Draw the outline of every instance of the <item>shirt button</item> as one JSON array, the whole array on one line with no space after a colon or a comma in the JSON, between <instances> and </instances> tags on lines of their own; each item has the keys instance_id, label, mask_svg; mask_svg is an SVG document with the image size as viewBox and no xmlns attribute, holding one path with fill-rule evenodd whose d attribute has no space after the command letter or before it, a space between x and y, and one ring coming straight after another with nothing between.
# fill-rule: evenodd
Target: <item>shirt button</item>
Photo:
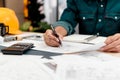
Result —
<instances>
[{"instance_id":1,"label":"shirt button","mask_svg":"<svg viewBox=\"0 0 120 80\"><path fill-rule=\"evenodd\" d=\"M103 20L99 19L97 20L100 22Z\"/></svg>"},{"instance_id":2,"label":"shirt button","mask_svg":"<svg viewBox=\"0 0 120 80\"><path fill-rule=\"evenodd\" d=\"M115 15L115 19L118 19L117 15L116 17Z\"/></svg>"},{"instance_id":3,"label":"shirt button","mask_svg":"<svg viewBox=\"0 0 120 80\"><path fill-rule=\"evenodd\" d=\"M84 20L87 18L83 17L83 21Z\"/></svg>"},{"instance_id":4,"label":"shirt button","mask_svg":"<svg viewBox=\"0 0 120 80\"><path fill-rule=\"evenodd\" d=\"M102 7L103 7L103 5L99 5Z\"/></svg>"},{"instance_id":5,"label":"shirt button","mask_svg":"<svg viewBox=\"0 0 120 80\"><path fill-rule=\"evenodd\" d=\"M99 32L95 35L99 36L101 34Z\"/></svg>"}]
</instances>

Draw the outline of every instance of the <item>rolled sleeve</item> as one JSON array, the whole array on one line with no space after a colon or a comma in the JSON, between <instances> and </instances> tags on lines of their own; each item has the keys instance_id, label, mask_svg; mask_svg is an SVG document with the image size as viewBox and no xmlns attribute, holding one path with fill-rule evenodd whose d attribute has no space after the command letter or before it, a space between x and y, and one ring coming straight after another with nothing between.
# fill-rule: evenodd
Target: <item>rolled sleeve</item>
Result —
<instances>
[{"instance_id":1,"label":"rolled sleeve","mask_svg":"<svg viewBox=\"0 0 120 80\"><path fill-rule=\"evenodd\" d=\"M73 34L75 31L71 25L72 24L67 23L69 22L63 21L58 21L54 23L53 26L54 27L61 26L65 28L67 32L67 35Z\"/></svg>"}]
</instances>

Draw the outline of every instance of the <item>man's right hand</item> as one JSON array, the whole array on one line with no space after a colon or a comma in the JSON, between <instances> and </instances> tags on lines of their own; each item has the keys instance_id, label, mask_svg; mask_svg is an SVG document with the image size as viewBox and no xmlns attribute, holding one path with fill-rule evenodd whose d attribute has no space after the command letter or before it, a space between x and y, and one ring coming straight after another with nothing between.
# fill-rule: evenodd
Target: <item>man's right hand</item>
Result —
<instances>
[{"instance_id":1,"label":"man's right hand","mask_svg":"<svg viewBox=\"0 0 120 80\"><path fill-rule=\"evenodd\" d=\"M45 43L49 46L56 47L60 46L60 44L58 38L55 37L52 31L52 30L49 29L45 31L47 32L44 33L44 39ZM63 36L58 33L57 33L61 41L63 38Z\"/></svg>"}]
</instances>

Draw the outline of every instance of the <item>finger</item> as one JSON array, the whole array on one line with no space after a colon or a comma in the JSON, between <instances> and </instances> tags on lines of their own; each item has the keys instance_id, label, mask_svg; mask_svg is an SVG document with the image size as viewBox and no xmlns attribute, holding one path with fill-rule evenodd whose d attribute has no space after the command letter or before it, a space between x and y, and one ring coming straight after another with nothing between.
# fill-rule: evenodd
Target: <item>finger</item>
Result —
<instances>
[{"instance_id":1,"label":"finger","mask_svg":"<svg viewBox=\"0 0 120 80\"><path fill-rule=\"evenodd\" d=\"M49 39L53 39L59 42L58 37L57 37L54 35L52 30L48 30L46 33L46 34ZM57 33L57 35L58 35L60 40L64 39L63 38L63 36Z\"/></svg>"},{"instance_id":2,"label":"finger","mask_svg":"<svg viewBox=\"0 0 120 80\"><path fill-rule=\"evenodd\" d=\"M54 47L58 47L60 44L56 41L51 39L48 41L48 45Z\"/></svg>"},{"instance_id":3,"label":"finger","mask_svg":"<svg viewBox=\"0 0 120 80\"><path fill-rule=\"evenodd\" d=\"M117 49L116 52L120 52L120 45L119 45L115 48Z\"/></svg>"},{"instance_id":4,"label":"finger","mask_svg":"<svg viewBox=\"0 0 120 80\"><path fill-rule=\"evenodd\" d=\"M59 43L56 41L52 39L45 38L45 40L44 38L45 42L48 46L57 47L59 46Z\"/></svg>"},{"instance_id":5,"label":"finger","mask_svg":"<svg viewBox=\"0 0 120 80\"><path fill-rule=\"evenodd\" d=\"M110 36L105 40L105 44L110 44L112 41L112 36Z\"/></svg>"},{"instance_id":6,"label":"finger","mask_svg":"<svg viewBox=\"0 0 120 80\"><path fill-rule=\"evenodd\" d=\"M101 48L102 51L106 51L115 47L119 45L120 45L120 39L117 40Z\"/></svg>"},{"instance_id":7,"label":"finger","mask_svg":"<svg viewBox=\"0 0 120 80\"><path fill-rule=\"evenodd\" d=\"M100 51L109 52L116 52L117 51L115 47L110 48L108 49L104 49L105 46L101 48Z\"/></svg>"},{"instance_id":8,"label":"finger","mask_svg":"<svg viewBox=\"0 0 120 80\"><path fill-rule=\"evenodd\" d=\"M105 43L108 44L112 43L112 42L117 40L120 39L120 34L119 33L112 36L110 36L106 39Z\"/></svg>"},{"instance_id":9,"label":"finger","mask_svg":"<svg viewBox=\"0 0 120 80\"><path fill-rule=\"evenodd\" d=\"M58 39L53 35L51 30L47 30L44 34L44 40L47 45L51 46L55 46L55 47L59 46Z\"/></svg>"},{"instance_id":10,"label":"finger","mask_svg":"<svg viewBox=\"0 0 120 80\"><path fill-rule=\"evenodd\" d=\"M51 30L47 30L44 35L45 39L47 40L52 39L56 39L57 40L53 34Z\"/></svg>"},{"instance_id":11,"label":"finger","mask_svg":"<svg viewBox=\"0 0 120 80\"><path fill-rule=\"evenodd\" d=\"M62 44L63 36L62 35L57 33L58 37L52 36L50 37L52 38L51 41L52 39L56 42L53 43L56 43L57 46L63 45ZM59 45L58 44L59 42Z\"/></svg>"},{"instance_id":12,"label":"finger","mask_svg":"<svg viewBox=\"0 0 120 80\"><path fill-rule=\"evenodd\" d=\"M104 52L117 52L117 49L115 47L110 49L104 50Z\"/></svg>"},{"instance_id":13,"label":"finger","mask_svg":"<svg viewBox=\"0 0 120 80\"><path fill-rule=\"evenodd\" d=\"M59 44L61 42L62 42L63 38L63 37L64 36L58 33L58 37L59 35L60 42L59 41L58 39Z\"/></svg>"},{"instance_id":14,"label":"finger","mask_svg":"<svg viewBox=\"0 0 120 80\"><path fill-rule=\"evenodd\" d=\"M120 45L117 46L112 48L108 50L105 51L107 52L120 52Z\"/></svg>"}]
</instances>

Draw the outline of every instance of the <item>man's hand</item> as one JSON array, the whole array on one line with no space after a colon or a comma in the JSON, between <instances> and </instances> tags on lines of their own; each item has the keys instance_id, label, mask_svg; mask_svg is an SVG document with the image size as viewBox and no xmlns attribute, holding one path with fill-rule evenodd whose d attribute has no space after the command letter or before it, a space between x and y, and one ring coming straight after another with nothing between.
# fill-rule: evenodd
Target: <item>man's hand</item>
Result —
<instances>
[{"instance_id":1,"label":"man's hand","mask_svg":"<svg viewBox=\"0 0 120 80\"><path fill-rule=\"evenodd\" d=\"M44 33L44 40L46 44L53 47L57 47L61 45L60 44L58 38L54 37L56 36L54 35L52 30L49 29L45 31L47 32ZM63 37L67 35L67 31L65 30L66 29L61 26L57 26L55 29L56 32L59 37L60 41L61 39L62 41Z\"/></svg>"},{"instance_id":2,"label":"man's hand","mask_svg":"<svg viewBox=\"0 0 120 80\"><path fill-rule=\"evenodd\" d=\"M105 42L106 45L104 46L100 49L101 51L110 52L120 52L120 33L118 33L114 35L107 38Z\"/></svg>"},{"instance_id":3,"label":"man's hand","mask_svg":"<svg viewBox=\"0 0 120 80\"><path fill-rule=\"evenodd\" d=\"M60 44L58 38L54 36L53 32L51 31L53 30L47 30L44 34L44 40L47 45L54 47L56 47L60 46ZM61 41L63 38L63 36L57 33Z\"/></svg>"}]
</instances>

